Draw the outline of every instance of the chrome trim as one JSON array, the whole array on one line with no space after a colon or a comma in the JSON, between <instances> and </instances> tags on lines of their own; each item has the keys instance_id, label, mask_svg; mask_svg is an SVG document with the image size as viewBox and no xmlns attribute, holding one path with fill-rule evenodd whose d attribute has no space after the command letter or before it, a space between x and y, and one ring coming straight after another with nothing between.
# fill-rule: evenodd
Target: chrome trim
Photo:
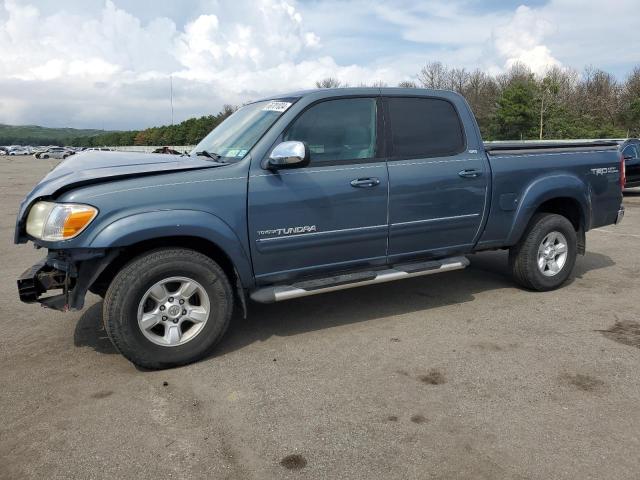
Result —
<instances>
[{"instance_id":1,"label":"chrome trim","mask_svg":"<svg viewBox=\"0 0 640 480\"><path fill-rule=\"evenodd\" d=\"M466 257L453 257L449 259L450 263L444 263L438 268L414 272L408 272L392 268L378 272L374 279L355 282L347 284L337 285L311 290L306 290L301 288L290 286L278 286L261 288L251 293L250 296L253 300L262 303L270 303L335 291L347 289L356 287L393 281L401 279L423 276L466 268L470 262Z\"/></svg>"},{"instance_id":2,"label":"chrome trim","mask_svg":"<svg viewBox=\"0 0 640 480\"><path fill-rule=\"evenodd\" d=\"M305 145L299 141L285 141L276 146L271 153L269 159L272 164L276 166L285 166L303 163L307 157L307 151Z\"/></svg>"},{"instance_id":3,"label":"chrome trim","mask_svg":"<svg viewBox=\"0 0 640 480\"><path fill-rule=\"evenodd\" d=\"M404 222L392 223L391 226L395 226L412 224L423 223L427 223L440 221L456 219L461 218L468 218L480 216L480 213L474 213L472 214L468 214L455 216L443 217L428 219L417 220Z\"/></svg>"},{"instance_id":4,"label":"chrome trim","mask_svg":"<svg viewBox=\"0 0 640 480\"><path fill-rule=\"evenodd\" d=\"M257 242L265 242L273 240L279 240L289 238L297 238L305 236L313 236L329 234L343 232L351 231L366 230L385 227L389 225L383 224L384 225L379 225L359 227L350 228L316 232L311 232L292 235L286 235L256 239Z\"/></svg>"}]
</instances>

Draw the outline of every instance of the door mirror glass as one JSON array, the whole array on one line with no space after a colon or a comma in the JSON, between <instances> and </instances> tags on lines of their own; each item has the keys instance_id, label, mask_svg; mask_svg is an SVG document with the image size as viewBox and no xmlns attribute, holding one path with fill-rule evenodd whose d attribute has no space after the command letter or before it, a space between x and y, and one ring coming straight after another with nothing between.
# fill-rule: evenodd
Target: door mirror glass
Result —
<instances>
[{"instance_id":1,"label":"door mirror glass","mask_svg":"<svg viewBox=\"0 0 640 480\"><path fill-rule=\"evenodd\" d=\"M305 167L309 162L309 151L305 143L298 141L286 141L277 145L273 150L270 155L268 163L269 167L274 169L285 168Z\"/></svg>"}]
</instances>

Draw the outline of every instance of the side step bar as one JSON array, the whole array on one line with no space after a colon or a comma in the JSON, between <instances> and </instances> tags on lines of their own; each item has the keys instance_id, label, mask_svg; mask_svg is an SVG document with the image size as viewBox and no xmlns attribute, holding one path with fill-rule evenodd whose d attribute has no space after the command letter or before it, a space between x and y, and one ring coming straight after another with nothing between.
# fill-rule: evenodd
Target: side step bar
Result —
<instances>
[{"instance_id":1,"label":"side step bar","mask_svg":"<svg viewBox=\"0 0 640 480\"><path fill-rule=\"evenodd\" d=\"M427 275L462 269L468 266L470 262L466 257L452 257L440 260L416 263L400 264L388 269L375 271L369 271L340 275L295 283L291 285L283 285L260 288L250 294L251 299L260 303L270 303L361 286L393 281L401 279Z\"/></svg>"}]
</instances>

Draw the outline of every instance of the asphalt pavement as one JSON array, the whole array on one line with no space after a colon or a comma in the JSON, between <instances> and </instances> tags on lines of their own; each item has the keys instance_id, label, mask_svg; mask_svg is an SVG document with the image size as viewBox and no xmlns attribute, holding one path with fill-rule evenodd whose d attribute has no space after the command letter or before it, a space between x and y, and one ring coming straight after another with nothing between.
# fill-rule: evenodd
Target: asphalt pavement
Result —
<instances>
[{"instance_id":1,"label":"asphalt pavement","mask_svg":"<svg viewBox=\"0 0 640 480\"><path fill-rule=\"evenodd\" d=\"M101 299L91 295L83 312L59 313L19 302L15 280L20 274L44 255L29 245L12 245L15 216L20 200L55 163L30 157L0 157L0 479L83 479L281 479L637 479L640 471L640 191L629 191L625 197L627 213L624 223L588 233L586 256L578 258L573 279L563 289L543 294L519 290L508 277L506 252L491 252L470 256L471 266L466 270L343 291L270 305L251 304L249 319L235 318L225 339L207 359L188 367L156 372L139 370L114 351L101 325Z\"/></svg>"}]
</instances>

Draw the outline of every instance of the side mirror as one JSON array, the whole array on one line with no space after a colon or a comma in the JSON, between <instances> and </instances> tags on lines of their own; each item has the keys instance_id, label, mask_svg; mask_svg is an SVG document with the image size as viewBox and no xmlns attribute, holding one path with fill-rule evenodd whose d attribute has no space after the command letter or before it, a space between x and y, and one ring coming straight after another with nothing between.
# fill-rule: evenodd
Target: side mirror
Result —
<instances>
[{"instance_id":1,"label":"side mirror","mask_svg":"<svg viewBox=\"0 0 640 480\"><path fill-rule=\"evenodd\" d=\"M302 167L308 165L310 157L308 148L305 143L298 141L286 141L279 144L274 148L269 157L268 164L269 168L277 169Z\"/></svg>"},{"instance_id":2,"label":"side mirror","mask_svg":"<svg viewBox=\"0 0 640 480\"><path fill-rule=\"evenodd\" d=\"M625 161L634 159L635 158L631 155L624 155L623 157Z\"/></svg>"}]
</instances>

